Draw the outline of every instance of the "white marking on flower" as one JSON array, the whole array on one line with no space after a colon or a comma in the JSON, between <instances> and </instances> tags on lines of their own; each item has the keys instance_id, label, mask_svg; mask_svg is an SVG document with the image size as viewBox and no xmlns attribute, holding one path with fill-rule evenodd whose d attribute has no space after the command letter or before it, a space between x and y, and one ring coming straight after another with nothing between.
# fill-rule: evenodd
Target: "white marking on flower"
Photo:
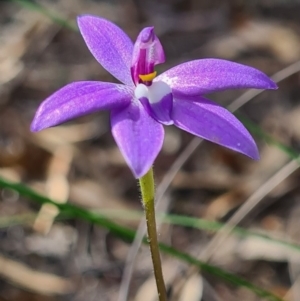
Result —
<instances>
[{"instance_id":1,"label":"white marking on flower","mask_svg":"<svg viewBox=\"0 0 300 301\"><path fill-rule=\"evenodd\" d=\"M138 84L135 89L134 93L136 98L140 99L144 97L148 99L151 104L157 103L161 101L164 97L172 92L171 88L165 83L161 81L157 82L153 82L151 86L147 86L143 84Z\"/></svg>"}]
</instances>

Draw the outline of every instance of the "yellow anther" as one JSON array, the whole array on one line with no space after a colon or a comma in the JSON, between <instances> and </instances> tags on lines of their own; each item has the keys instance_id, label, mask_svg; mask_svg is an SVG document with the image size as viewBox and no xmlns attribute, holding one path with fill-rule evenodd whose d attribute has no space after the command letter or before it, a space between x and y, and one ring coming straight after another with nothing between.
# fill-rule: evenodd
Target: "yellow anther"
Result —
<instances>
[{"instance_id":1,"label":"yellow anther","mask_svg":"<svg viewBox=\"0 0 300 301\"><path fill-rule=\"evenodd\" d=\"M144 82L152 81L156 76L157 72L155 70L154 72L144 75L139 75L139 78Z\"/></svg>"}]
</instances>

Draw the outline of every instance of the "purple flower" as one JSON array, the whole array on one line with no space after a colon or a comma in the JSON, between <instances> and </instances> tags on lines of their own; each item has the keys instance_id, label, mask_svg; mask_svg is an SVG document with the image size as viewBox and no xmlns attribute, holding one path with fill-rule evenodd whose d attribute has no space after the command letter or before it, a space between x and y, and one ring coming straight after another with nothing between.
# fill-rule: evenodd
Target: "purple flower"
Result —
<instances>
[{"instance_id":1,"label":"purple flower","mask_svg":"<svg viewBox=\"0 0 300 301\"><path fill-rule=\"evenodd\" d=\"M163 63L165 59L163 48L152 27L144 28L140 33L134 45L129 38L119 27L105 19L88 15L78 17L78 25L81 33L89 49L98 62L123 84L92 81L83 81L71 83L57 91L43 102L38 109L31 126L31 131L37 131L60 124L74 118L101 110L110 110L112 133L119 148L136 178L140 178L149 170L162 147L164 136L163 125L174 125L195 135L244 154L254 159L259 159L257 147L252 137L240 122L227 110L201 95L228 89L244 88L277 89L276 84L263 73L253 68L221 59L205 59L190 61L174 67L157 76L154 69L155 65Z\"/></svg>"}]
</instances>

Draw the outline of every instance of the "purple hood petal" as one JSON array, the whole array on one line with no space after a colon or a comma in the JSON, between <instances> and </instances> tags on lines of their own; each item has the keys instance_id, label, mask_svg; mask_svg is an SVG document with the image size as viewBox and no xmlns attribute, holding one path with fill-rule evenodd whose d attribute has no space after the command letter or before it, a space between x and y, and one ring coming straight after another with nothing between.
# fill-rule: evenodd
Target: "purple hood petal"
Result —
<instances>
[{"instance_id":1,"label":"purple hood petal","mask_svg":"<svg viewBox=\"0 0 300 301\"><path fill-rule=\"evenodd\" d=\"M133 80L137 85L140 81L139 75L145 75L150 74L154 72L154 66L161 63L165 62L165 57L162 45L157 37L154 32L154 27L146 27L140 32L134 45L132 59L131 72Z\"/></svg>"}]
</instances>

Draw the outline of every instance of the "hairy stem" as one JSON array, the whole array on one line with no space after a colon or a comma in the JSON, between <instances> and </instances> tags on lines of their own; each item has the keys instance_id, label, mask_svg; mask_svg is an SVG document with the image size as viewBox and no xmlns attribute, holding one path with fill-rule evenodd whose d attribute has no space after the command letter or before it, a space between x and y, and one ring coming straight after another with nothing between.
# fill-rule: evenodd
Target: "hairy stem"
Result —
<instances>
[{"instance_id":1,"label":"hairy stem","mask_svg":"<svg viewBox=\"0 0 300 301\"><path fill-rule=\"evenodd\" d=\"M159 297L159 301L167 301L166 289L165 286L163 276L157 236L156 226L155 211L154 201L155 197L155 193L153 173L152 167L143 177L139 179L140 187L142 196L142 200L144 208L146 219L147 224L148 240L150 248L155 278Z\"/></svg>"}]
</instances>

